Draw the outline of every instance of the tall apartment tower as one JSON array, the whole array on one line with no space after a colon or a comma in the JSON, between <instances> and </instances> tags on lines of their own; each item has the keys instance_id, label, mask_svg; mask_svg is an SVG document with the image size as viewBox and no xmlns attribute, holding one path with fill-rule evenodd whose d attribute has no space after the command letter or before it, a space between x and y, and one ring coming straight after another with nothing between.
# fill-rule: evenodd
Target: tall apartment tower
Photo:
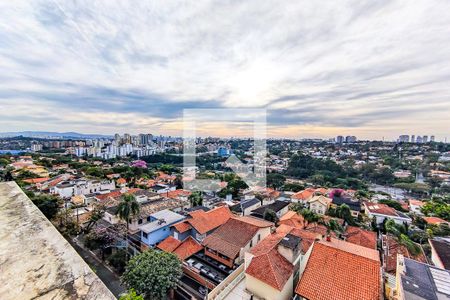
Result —
<instances>
[{"instance_id":1,"label":"tall apartment tower","mask_svg":"<svg viewBox=\"0 0 450 300\"><path fill-rule=\"evenodd\" d=\"M416 142L415 137L415 135L411 135L411 143L415 143Z\"/></svg>"},{"instance_id":2,"label":"tall apartment tower","mask_svg":"<svg viewBox=\"0 0 450 300\"><path fill-rule=\"evenodd\" d=\"M428 141L428 136L426 135L424 135L422 139L423 143L427 143Z\"/></svg>"},{"instance_id":3,"label":"tall apartment tower","mask_svg":"<svg viewBox=\"0 0 450 300\"><path fill-rule=\"evenodd\" d=\"M342 136L337 136L336 141L337 143L342 144L344 140L344 137Z\"/></svg>"},{"instance_id":4,"label":"tall apartment tower","mask_svg":"<svg viewBox=\"0 0 450 300\"><path fill-rule=\"evenodd\" d=\"M430 140L430 142L435 142L435 136L433 135L431 135Z\"/></svg>"}]
</instances>

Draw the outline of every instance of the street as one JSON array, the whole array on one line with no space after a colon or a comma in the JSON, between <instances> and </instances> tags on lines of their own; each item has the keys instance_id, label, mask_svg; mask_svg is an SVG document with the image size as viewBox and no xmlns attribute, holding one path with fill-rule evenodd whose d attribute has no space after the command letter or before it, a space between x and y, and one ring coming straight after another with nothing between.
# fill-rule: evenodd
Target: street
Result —
<instances>
[{"instance_id":1,"label":"street","mask_svg":"<svg viewBox=\"0 0 450 300\"><path fill-rule=\"evenodd\" d=\"M114 273L112 272L99 261L99 259L94 256L90 251L86 250L80 246L75 242L71 240L68 240L69 242L83 259L88 263L97 275L115 296L119 298L120 294L126 292L126 289L121 285L119 277Z\"/></svg>"}]
</instances>

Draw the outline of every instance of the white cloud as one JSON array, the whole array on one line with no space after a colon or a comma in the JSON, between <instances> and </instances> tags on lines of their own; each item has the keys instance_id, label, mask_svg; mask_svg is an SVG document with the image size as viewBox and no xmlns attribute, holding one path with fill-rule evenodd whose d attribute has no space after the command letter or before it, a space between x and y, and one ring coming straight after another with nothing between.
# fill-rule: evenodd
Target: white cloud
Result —
<instances>
[{"instance_id":1,"label":"white cloud","mask_svg":"<svg viewBox=\"0 0 450 300\"><path fill-rule=\"evenodd\" d=\"M137 130L148 125L148 130L163 131L161 126L149 126L144 120L158 120L158 124L177 122L174 110L188 108L196 102L205 107L267 107L273 110L270 119L275 132L280 133L286 128L286 135L291 135L295 127L314 128L314 134L334 134L333 127L359 134L363 137L395 136L401 133L432 134L443 137L449 127L450 35L450 1L332 1L328 2L294 1L203 1L187 2L152 1L5 1L0 5L0 106L9 104L8 120L2 122L6 132L33 125L32 120L24 119L22 106L30 104L44 108L35 112L44 117L48 115L49 122L42 127L73 130L71 116L86 121L76 126L83 131L115 132L114 120L119 120L121 110L128 122L121 124ZM51 109L66 113L53 119ZM102 126L98 120L99 114L108 119Z\"/></svg>"}]
</instances>

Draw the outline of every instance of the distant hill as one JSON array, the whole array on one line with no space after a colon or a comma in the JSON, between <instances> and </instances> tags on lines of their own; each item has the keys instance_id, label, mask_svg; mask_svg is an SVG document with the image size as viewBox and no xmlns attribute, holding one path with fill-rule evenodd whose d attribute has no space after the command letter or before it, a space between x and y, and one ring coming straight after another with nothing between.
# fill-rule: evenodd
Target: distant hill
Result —
<instances>
[{"instance_id":1,"label":"distant hill","mask_svg":"<svg viewBox=\"0 0 450 300\"><path fill-rule=\"evenodd\" d=\"M14 137L21 136L25 137L44 138L70 138L85 139L110 138L113 136L94 134L85 134L74 132L55 132L35 131L24 131L20 132L0 132L0 137Z\"/></svg>"}]
</instances>

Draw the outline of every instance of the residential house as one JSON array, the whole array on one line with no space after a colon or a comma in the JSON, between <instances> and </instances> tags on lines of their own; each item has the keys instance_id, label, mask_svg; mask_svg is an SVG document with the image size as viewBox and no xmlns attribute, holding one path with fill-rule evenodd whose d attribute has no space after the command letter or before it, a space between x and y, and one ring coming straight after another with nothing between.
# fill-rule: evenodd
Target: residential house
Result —
<instances>
[{"instance_id":1,"label":"residential house","mask_svg":"<svg viewBox=\"0 0 450 300\"><path fill-rule=\"evenodd\" d=\"M301 229L305 228L306 224L306 222L303 217L303 216L294 211L289 211L283 215L279 218L278 224L282 224L290 226L296 228Z\"/></svg>"},{"instance_id":2,"label":"residential house","mask_svg":"<svg viewBox=\"0 0 450 300\"><path fill-rule=\"evenodd\" d=\"M156 248L166 252L173 253L181 260L183 261L195 254L198 253L204 249L200 243L190 236L182 241L180 241L171 236L169 236L159 243Z\"/></svg>"},{"instance_id":3,"label":"residential house","mask_svg":"<svg viewBox=\"0 0 450 300\"><path fill-rule=\"evenodd\" d=\"M365 247L372 249L377 249L377 236L376 232L365 230L361 228L352 226L347 226L345 230L345 232L344 236L346 241L352 243Z\"/></svg>"},{"instance_id":4,"label":"residential house","mask_svg":"<svg viewBox=\"0 0 450 300\"><path fill-rule=\"evenodd\" d=\"M431 247L431 259L434 265L439 268L443 269L450 270L450 237L435 237L437 238L429 239L429 243Z\"/></svg>"},{"instance_id":5,"label":"residential house","mask_svg":"<svg viewBox=\"0 0 450 300\"><path fill-rule=\"evenodd\" d=\"M333 200L329 198L322 195L317 195L308 200L309 209L313 212L320 215L325 215L325 214L330 206L332 201Z\"/></svg>"},{"instance_id":6,"label":"residential house","mask_svg":"<svg viewBox=\"0 0 450 300\"><path fill-rule=\"evenodd\" d=\"M237 215L241 216L248 215L254 210L262 205L260 200L256 198L246 200L242 200L238 203L232 206L230 206L230 210Z\"/></svg>"},{"instance_id":7,"label":"residential house","mask_svg":"<svg viewBox=\"0 0 450 300\"><path fill-rule=\"evenodd\" d=\"M361 212L361 204L358 200L354 200L350 197L349 197L345 195L341 196L336 196L332 198L332 200L331 207L336 208L344 204L345 204L350 208L351 214L354 217L358 217L358 216Z\"/></svg>"},{"instance_id":8,"label":"residential house","mask_svg":"<svg viewBox=\"0 0 450 300\"><path fill-rule=\"evenodd\" d=\"M294 202L298 202L303 204L306 205L310 199L314 196L315 190L314 188L308 188L306 189L296 193L291 196L291 201Z\"/></svg>"},{"instance_id":9,"label":"residential house","mask_svg":"<svg viewBox=\"0 0 450 300\"><path fill-rule=\"evenodd\" d=\"M411 199L409 201L409 211L418 215L423 215L422 211L421 213L421 209L425 204L425 202L417 200Z\"/></svg>"},{"instance_id":10,"label":"residential house","mask_svg":"<svg viewBox=\"0 0 450 300\"><path fill-rule=\"evenodd\" d=\"M277 200L270 204L264 205L251 211L251 216L257 217L263 219L264 219L264 215L267 210L270 210L276 213L277 218L279 218L283 215L288 212L289 208L289 203L284 201L279 201Z\"/></svg>"},{"instance_id":11,"label":"residential house","mask_svg":"<svg viewBox=\"0 0 450 300\"><path fill-rule=\"evenodd\" d=\"M399 254L411 259L426 263L427 261L426 257L422 250L418 253L411 253L406 246L400 244L396 238L392 234L382 235L381 243L382 242L381 246L383 259L383 268L386 273L391 274L395 274L397 265L397 257Z\"/></svg>"},{"instance_id":12,"label":"residential house","mask_svg":"<svg viewBox=\"0 0 450 300\"><path fill-rule=\"evenodd\" d=\"M164 193L168 194L169 192L177 190L175 185L156 184L149 189L152 191L159 194L164 194Z\"/></svg>"},{"instance_id":13,"label":"residential house","mask_svg":"<svg viewBox=\"0 0 450 300\"><path fill-rule=\"evenodd\" d=\"M182 222L175 224L172 228L172 234L175 238L179 240L183 240L190 236L201 242L204 238L226 222L233 216L229 208L225 206L221 206L206 212L200 209L195 211L189 212L187 218Z\"/></svg>"},{"instance_id":14,"label":"residential house","mask_svg":"<svg viewBox=\"0 0 450 300\"><path fill-rule=\"evenodd\" d=\"M115 183L112 181L103 180L105 181L94 180L80 179L75 179L77 180L72 180L60 182L54 186L50 188L50 193L54 194L58 194L62 198L70 198L76 195L83 195L95 193L105 194L115 189Z\"/></svg>"},{"instance_id":15,"label":"residential house","mask_svg":"<svg viewBox=\"0 0 450 300\"><path fill-rule=\"evenodd\" d=\"M141 242L145 244L146 246L151 247L155 246L158 243L170 236L170 226L184 219L186 217L166 209L165 210L159 211L155 213L150 215L150 221L144 225L138 226L141 234Z\"/></svg>"},{"instance_id":16,"label":"residential house","mask_svg":"<svg viewBox=\"0 0 450 300\"><path fill-rule=\"evenodd\" d=\"M245 284L247 292L259 298L269 300L283 300L292 299L295 270L299 267L301 256L301 238L291 232L294 228L290 230L282 231L278 231L268 236L252 249L245 254Z\"/></svg>"},{"instance_id":17,"label":"residential house","mask_svg":"<svg viewBox=\"0 0 450 300\"><path fill-rule=\"evenodd\" d=\"M274 224L260 219L249 216L245 216L241 217L233 217L205 238L202 243L205 248L205 255L231 268L239 264L243 261L245 252L247 252L268 235L269 235Z\"/></svg>"},{"instance_id":18,"label":"residential house","mask_svg":"<svg viewBox=\"0 0 450 300\"><path fill-rule=\"evenodd\" d=\"M407 300L411 299L418 300L431 300L450 299L450 271L442 269L404 257L399 254L397 263L396 282L396 294L395 299L402 300Z\"/></svg>"},{"instance_id":19,"label":"residential house","mask_svg":"<svg viewBox=\"0 0 450 300\"><path fill-rule=\"evenodd\" d=\"M345 300L376 300L381 299L381 266L378 251L333 238L315 242L305 264L301 266L300 274L300 279L295 290L296 295L295 299L303 299L314 300L322 299Z\"/></svg>"},{"instance_id":20,"label":"residential house","mask_svg":"<svg viewBox=\"0 0 450 300\"><path fill-rule=\"evenodd\" d=\"M438 217L423 217L423 218L427 224L434 225L440 226L438 225L442 224L446 224L450 225L450 222L449 222Z\"/></svg>"},{"instance_id":21,"label":"residential house","mask_svg":"<svg viewBox=\"0 0 450 300\"><path fill-rule=\"evenodd\" d=\"M389 220L390 219L394 220L398 224L402 224L404 223L409 224L413 221L410 217L403 213L398 211L393 208L388 206L388 205L376 203L368 202L364 202L364 206L365 212L370 219L375 218L378 225L381 225L385 219Z\"/></svg>"}]
</instances>

